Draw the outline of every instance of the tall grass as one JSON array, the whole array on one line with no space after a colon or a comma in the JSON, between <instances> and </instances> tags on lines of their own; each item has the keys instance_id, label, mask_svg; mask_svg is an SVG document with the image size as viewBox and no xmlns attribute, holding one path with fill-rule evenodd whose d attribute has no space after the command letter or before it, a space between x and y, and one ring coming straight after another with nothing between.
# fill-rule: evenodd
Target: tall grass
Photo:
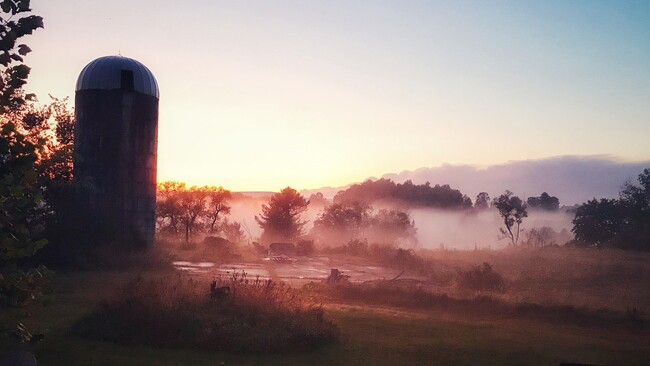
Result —
<instances>
[{"instance_id":1,"label":"tall grass","mask_svg":"<svg viewBox=\"0 0 650 366\"><path fill-rule=\"evenodd\" d=\"M336 325L329 320L321 307L307 301L287 286L270 281L249 280L245 273L234 273L217 280L218 286L230 286L230 295L216 299L211 297L209 281L201 281L182 275L173 276L152 280L139 278L129 282L119 294L103 302L96 311L80 321L73 329L74 333L85 337L129 345L146 345L173 348L194 348L237 353L283 353L313 349L336 342L339 334Z\"/></svg>"},{"instance_id":2,"label":"tall grass","mask_svg":"<svg viewBox=\"0 0 650 366\"><path fill-rule=\"evenodd\" d=\"M431 250L427 249L411 250L360 242L351 243L345 246L326 249L324 253L341 256L348 260L356 257L375 264L407 271L403 277L415 277L424 280L438 292L445 292L454 297L473 297L478 292L490 292L492 296L515 303L538 303L544 305L567 305L594 308L610 308L623 313L627 308L636 308L645 313L650 313L650 253L607 249L559 247L462 250ZM481 265L487 262L492 268L491 272Z\"/></svg>"},{"instance_id":3,"label":"tall grass","mask_svg":"<svg viewBox=\"0 0 650 366\"><path fill-rule=\"evenodd\" d=\"M469 298L454 298L445 293L432 292L412 281L379 280L362 283L347 283L335 286L313 283L304 286L303 291L322 296L328 301L374 305L383 305L402 308L443 311L466 317L475 317L492 319L509 318L522 318L547 322L575 324L585 326L596 326L601 327L620 326L634 329L648 334L646 314L636 309L629 309L625 312L605 308L593 309L568 305L543 305L525 302L521 303L514 303L489 295L482 294Z\"/></svg>"}]
</instances>

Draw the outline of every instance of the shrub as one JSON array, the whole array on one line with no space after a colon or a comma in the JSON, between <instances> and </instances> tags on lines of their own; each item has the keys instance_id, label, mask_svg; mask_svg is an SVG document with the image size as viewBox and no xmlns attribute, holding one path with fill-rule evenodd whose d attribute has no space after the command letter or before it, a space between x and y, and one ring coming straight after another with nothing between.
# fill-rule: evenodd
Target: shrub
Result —
<instances>
[{"instance_id":1,"label":"shrub","mask_svg":"<svg viewBox=\"0 0 650 366\"><path fill-rule=\"evenodd\" d=\"M460 288L481 291L481 290L494 291L504 291L504 279L499 273L495 272L490 264L485 262L481 265L475 266L467 271L458 271L458 284Z\"/></svg>"},{"instance_id":2,"label":"shrub","mask_svg":"<svg viewBox=\"0 0 650 366\"><path fill-rule=\"evenodd\" d=\"M218 258L227 259L236 259L240 258L236 244L224 238L216 236L208 236L204 238L202 243L205 250L209 251L212 255L216 255Z\"/></svg>"},{"instance_id":3,"label":"shrub","mask_svg":"<svg viewBox=\"0 0 650 366\"><path fill-rule=\"evenodd\" d=\"M310 256L315 252L314 241L312 240L299 240L296 246L296 254L300 256Z\"/></svg>"},{"instance_id":4,"label":"shrub","mask_svg":"<svg viewBox=\"0 0 650 366\"><path fill-rule=\"evenodd\" d=\"M261 244L257 242L252 242L252 245L255 251L258 255L268 255L268 248Z\"/></svg>"},{"instance_id":5,"label":"shrub","mask_svg":"<svg viewBox=\"0 0 650 366\"><path fill-rule=\"evenodd\" d=\"M137 279L129 283L118 296L102 303L99 309L75 325L73 332L81 336L128 345L145 345L175 348L194 348L237 353L281 353L311 349L335 342L338 338L338 328L326 318L323 308L307 302L288 286L270 281L249 280L244 273L234 273L226 278L217 278L216 287L229 286L229 295L216 299L211 298L209 284L205 281L198 281L182 275L151 280Z\"/></svg>"}]
</instances>

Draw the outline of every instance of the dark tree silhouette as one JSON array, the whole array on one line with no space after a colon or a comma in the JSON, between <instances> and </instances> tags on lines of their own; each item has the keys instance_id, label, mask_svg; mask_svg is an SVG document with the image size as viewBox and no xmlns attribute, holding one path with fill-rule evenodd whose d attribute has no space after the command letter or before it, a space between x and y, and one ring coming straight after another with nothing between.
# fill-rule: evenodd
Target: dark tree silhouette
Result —
<instances>
[{"instance_id":1,"label":"dark tree silhouette","mask_svg":"<svg viewBox=\"0 0 650 366\"><path fill-rule=\"evenodd\" d=\"M419 185L414 184L409 180L401 184L395 184L392 180L383 178L374 181L368 180L360 184L354 184L347 189L338 192L334 199L334 203L359 202L369 205L381 200L393 200L401 202L410 207L460 208L467 208L472 206L471 199L457 190L452 188L448 185L436 185L432 187L429 182Z\"/></svg>"},{"instance_id":2,"label":"dark tree silhouette","mask_svg":"<svg viewBox=\"0 0 650 366\"><path fill-rule=\"evenodd\" d=\"M623 218L621 207L615 199L601 199L600 201L593 199L578 207L573 222L574 226L572 231L575 235L576 242L586 245L601 247L612 244L612 241L620 230Z\"/></svg>"},{"instance_id":3,"label":"dark tree silhouette","mask_svg":"<svg viewBox=\"0 0 650 366\"><path fill-rule=\"evenodd\" d=\"M474 205L475 208L484 209L489 208L490 202L490 198L488 193L486 192L480 192L477 196Z\"/></svg>"},{"instance_id":4,"label":"dark tree silhouette","mask_svg":"<svg viewBox=\"0 0 650 366\"><path fill-rule=\"evenodd\" d=\"M577 208L573 222L574 226L572 231L575 235L575 244L581 246L590 246L601 247L610 246L623 249L650 250L650 169L646 169L638 177L638 184L626 182L618 200L612 199L591 200Z\"/></svg>"},{"instance_id":5,"label":"dark tree silhouette","mask_svg":"<svg viewBox=\"0 0 650 366\"><path fill-rule=\"evenodd\" d=\"M187 186L183 183L174 181L167 181L158 183L157 188L156 216L157 218L157 227L160 232L174 236L180 232L180 191L185 190Z\"/></svg>"},{"instance_id":6,"label":"dark tree silhouette","mask_svg":"<svg viewBox=\"0 0 650 366\"><path fill-rule=\"evenodd\" d=\"M185 183L172 181L158 183L157 190L157 207L156 211L157 221L157 227L160 233L173 236L177 236L182 231L187 243L193 234L206 229L214 233L219 233L233 223L224 226L219 224L219 215L229 215L230 207L226 201L230 196L230 191L226 190L221 187L207 186L200 187L194 186L188 188Z\"/></svg>"},{"instance_id":7,"label":"dark tree silhouette","mask_svg":"<svg viewBox=\"0 0 650 366\"><path fill-rule=\"evenodd\" d=\"M180 206L180 222L184 227L185 241L189 242L191 236L196 232L201 230L201 223L200 218L206 214L209 191L204 187L199 187L193 186L186 190L181 191L179 200Z\"/></svg>"},{"instance_id":8,"label":"dark tree silhouette","mask_svg":"<svg viewBox=\"0 0 650 366\"><path fill-rule=\"evenodd\" d=\"M231 197L231 192L221 187L208 187L208 199L206 211L206 216L209 221L210 232L215 232L215 226L218 222L220 213L226 215L231 213L231 206L227 202Z\"/></svg>"},{"instance_id":9,"label":"dark tree silhouette","mask_svg":"<svg viewBox=\"0 0 650 366\"><path fill-rule=\"evenodd\" d=\"M314 221L314 226L311 232L312 235L329 244L344 244L353 239L361 238L364 227L367 226L369 217L369 207L357 202L343 204L339 203L335 203L326 207Z\"/></svg>"},{"instance_id":10,"label":"dark tree silhouette","mask_svg":"<svg viewBox=\"0 0 650 366\"><path fill-rule=\"evenodd\" d=\"M527 202L530 208L540 209L548 211L557 211L559 208L559 200L557 197L551 196L548 193L544 192L538 197L528 197Z\"/></svg>"},{"instance_id":11,"label":"dark tree silhouette","mask_svg":"<svg viewBox=\"0 0 650 366\"><path fill-rule=\"evenodd\" d=\"M44 226L43 207L43 188L39 183L38 160L43 151L42 146L30 140L28 132L20 129L24 108L27 100L35 99L34 95L25 95L23 90L31 69L23 63L23 57L32 50L26 45L17 43L23 37L44 26L41 16L27 15L31 12L29 0L6 0L0 3L0 307L20 307L32 303L40 297L46 269L41 266L36 268L25 265L24 259L32 257L48 242L42 237ZM35 341L25 326L18 322L16 329L23 341ZM19 312L7 312L7 320L15 318Z\"/></svg>"},{"instance_id":12,"label":"dark tree silhouette","mask_svg":"<svg viewBox=\"0 0 650 366\"><path fill-rule=\"evenodd\" d=\"M275 241L293 241L298 239L303 235L302 230L306 222L300 220L300 215L307 209L309 202L294 189L290 187L286 187L280 192L273 195L270 199L269 203L262 205L262 212L259 216L255 216L255 220L263 230L260 240L265 243L269 243Z\"/></svg>"},{"instance_id":13,"label":"dark tree silhouette","mask_svg":"<svg viewBox=\"0 0 650 366\"><path fill-rule=\"evenodd\" d=\"M492 207L495 207L499 212L505 226L505 229L500 227L500 232L506 237L510 239L513 246L518 244L520 234L522 230L521 225L524 218L528 216L526 204L518 197L513 195L513 193L509 191L505 191L503 194L493 200Z\"/></svg>"},{"instance_id":14,"label":"dark tree silhouette","mask_svg":"<svg viewBox=\"0 0 650 366\"><path fill-rule=\"evenodd\" d=\"M619 201L625 216L620 233L619 247L626 249L631 249L650 250L650 169L645 169L638 177L638 184L634 184L629 181L625 183L621 192Z\"/></svg>"},{"instance_id":15,"label":"dark tree silhouette","mask_svg":"<svg viewBox=\"0 0 650 366\"><path fill-rule=\"evenodd\" d=\"M372 242L394 243L398 239L407 239L412 245L417 243L415 223L411 219L408 213L402 211L389 209L382 209L370 218L370 225L371 229L368 233L368 239Z\"/></svg>"},{"instance_id":16,"label":"dark tree silhouette","mask_svg":"<svg viewBox=\"0 0 650 366\"><path fill-rule=\"evenodd\" d=\"M325 207L326 206L330 203L328 199L324 197L322 193L321 192L317 192L310 195L309 198L310 205L315 206L321 206Z\"/></svg>"}]
</instances>

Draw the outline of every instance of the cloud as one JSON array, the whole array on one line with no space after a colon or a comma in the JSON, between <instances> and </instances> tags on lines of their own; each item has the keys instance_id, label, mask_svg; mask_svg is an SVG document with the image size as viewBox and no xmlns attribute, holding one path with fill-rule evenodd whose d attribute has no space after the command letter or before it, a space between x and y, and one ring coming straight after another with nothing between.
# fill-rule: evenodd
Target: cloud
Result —
<instances>
[{"instance_id":1,"label":"cloud","mask_svg":"<svg viewBox=\"0 0 650 366\"><path fill-rule=\"evenodd\" d=\"M525 199L530 196L537 196L543 192L559 197L561 205L570 205L584 202L593 198L616 198L624 182L630 179L634 181L644 168L650 168L650 160L638 162L629 162L621 161L609 156L559 156L544 159L512 161L483 168L467 165L444 165L437 167L426 167L411 171L404 171L394 174L385 174L382 178L389 178L399 183L410 179L417 185L428 181L432 184L448 184L474 199L479 192L486 191L493 197L500 194L506 189Z\"/></svg>"}]
</instances>

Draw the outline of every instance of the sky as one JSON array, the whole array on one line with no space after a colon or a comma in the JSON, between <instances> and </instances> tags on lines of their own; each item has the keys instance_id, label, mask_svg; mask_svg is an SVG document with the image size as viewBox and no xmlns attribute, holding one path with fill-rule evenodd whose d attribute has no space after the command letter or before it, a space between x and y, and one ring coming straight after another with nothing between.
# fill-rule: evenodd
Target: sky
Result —
<instances>
[{"instance_id":1,"label":"sky","mask_svg":"<svg viewBox=\"0 0 650 366\"><path fill-rule=\"evenodd\" d=\"M27 88L46 103L49 94L74 100L74 85L81 69L96 57L119 54L141 61L155 74L160 87L158 180L178 180L194 184L211 184L241 191L273 191L289 185L298 189L339 186L388 173L447 164L492 165L512 160L537 159L562 155L609 155L625 161L650 160L650 1L214 1L117 0L107 1L31 0L35 13L44 17L46 27L25 40L33 50L26 60L32 71Z\"/></svg>"}]
</instances>

